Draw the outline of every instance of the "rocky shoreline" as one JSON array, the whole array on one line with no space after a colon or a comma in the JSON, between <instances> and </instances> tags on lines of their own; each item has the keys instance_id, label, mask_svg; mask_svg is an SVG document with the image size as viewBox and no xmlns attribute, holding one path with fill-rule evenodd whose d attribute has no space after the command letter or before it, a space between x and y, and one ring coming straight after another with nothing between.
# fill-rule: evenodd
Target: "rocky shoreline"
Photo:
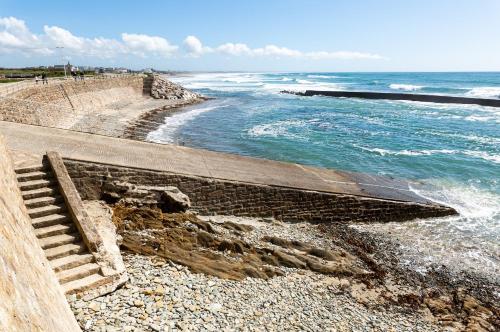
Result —
<instances>
[{"instance_id":1,"label":"rocky shoreline","mask_svg":"<svg viewBox=\"0 0 500 332\"><path fill-rule=\"evenodd\" d=\"M198 216L192 213L166 213L155 207L114 205L114 220L123 239L122 250L130 281L121 289L111 294L91 300L72 297L70 303L79 323L85 331L132 331L261 330L264 326L269 330L405 331L496 331L500 326L499 318L500 310L496 300L498 285L470 275L455 275L441 266L423 276L398 260L399 245L372 234L358 231L346 224L287 223L269 218L249 218L226 216ZM259 256L264 251L268 257Z\"/></svg>"},{"instance_id":2,"label":"rocky shoreline","mask_svg":"<svg viewBox=\"0 0 500 332\"><path fill-rule=\"evenodd\" d=\"M129 122L124 130L122 138L144 141L149 133L155 130L164 123L165 117L173 113L183 111L185 107L201 103L210 99L203 96L197 96L196 98L178 102L173 105L168 105L148 111L142 114L136 119Z\"/></svg>"},{"instance_id":3,"label":"rocky shoreline","mask_svg":"<svg viewBox=\"0 0 500 332\"><path fill-rule=\"evenodd\" d=\"M121 137L124 138L144 141L150 132L154 131L164 123L165 117L175 112L183 111L184 107L204 102L210 99L197 93L193 92L158 75L152 75L150 85L150 94L153 99L166 99L174 103L167 105L145 112L135 119L129 122L125 128Z\"/></svg>"}]
</instances>

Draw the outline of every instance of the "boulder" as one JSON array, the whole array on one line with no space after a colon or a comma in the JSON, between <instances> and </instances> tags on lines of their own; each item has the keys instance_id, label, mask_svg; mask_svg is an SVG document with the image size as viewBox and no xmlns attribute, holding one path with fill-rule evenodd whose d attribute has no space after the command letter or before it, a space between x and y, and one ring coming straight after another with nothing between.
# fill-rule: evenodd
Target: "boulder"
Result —
<instances>
[{"instance_id":1,"label":"boulder","mask_svg":"<svg viewBox=\"0 0 500 332\"><path fill-rule=\"evenodd\" d=\"M154 75L152 84L151 89L151 96L156 99L183 100L192 100L197 99L202 97L202 96L189 90L162 77L158 75Z\"/></svg>"},{"instance_id":2,"label":"boulder","mask_svg":"<svg viewBox=\"0 0 500 332\"><path fill-rule=\"evenodd\" d=\"M124 181L108 180L103 187L103 198L110 203L116 203L125 205L142 206L156 206L162 209L163 212L184 212L191 207L190 199L176 187L172 186L149 186L137 185Z\"/></svg>"},{"instance_id":3,"label":"boulder","mask_svg":"<svg viewBox=\"0 0 500 332\"><path fill-rule=\"evenodd\" d=\"M161 193L161 197L168 211L185 211L191 207L191 205L189 197L180 191L177 187L171 186L167 186L163 192Z\"/></svg>"}]
</instances>

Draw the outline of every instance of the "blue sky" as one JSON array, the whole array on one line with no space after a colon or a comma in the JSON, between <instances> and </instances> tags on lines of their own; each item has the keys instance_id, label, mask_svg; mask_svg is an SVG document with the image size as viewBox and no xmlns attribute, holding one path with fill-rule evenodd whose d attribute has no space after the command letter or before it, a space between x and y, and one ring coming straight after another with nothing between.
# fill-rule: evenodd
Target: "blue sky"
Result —
<instances>
[{"instance_id":1,"label":"blue sky","mask_svg":"<svg viewBox=\"0 0 500 332\"><path fill-rule=\"evenodd\" d=\"M64 57L79 65L96 65L183 70L309 71L500 71L500 0L364 0L244 0L112 1L37 1L1 0L0 5L0 66L48 65L62 62Z\"/></svg>"}]
</instances>

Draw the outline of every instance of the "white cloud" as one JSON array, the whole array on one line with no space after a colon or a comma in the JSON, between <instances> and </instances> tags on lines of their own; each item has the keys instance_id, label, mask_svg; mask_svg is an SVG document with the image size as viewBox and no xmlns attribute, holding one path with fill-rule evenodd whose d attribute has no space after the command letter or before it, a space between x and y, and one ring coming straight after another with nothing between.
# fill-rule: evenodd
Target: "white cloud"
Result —
<instances>
[{"instance_id":1,"label":"white cloud","mask_svg":"<svg viewBox=\"0 0 500 332\"><path fill-rule=\"evenodd\" d=\"M165 38L140 34L134 34L122 33L122 40L103 38L104 37L90 38L78 36L63 28L56 26L51 26L45 25L43 29L44 33L39 35L30 32L24 21L13 17L0 18L0 51L5 53L20 52L26 55L37 54L54 54L56 48L64 48L63 52L66 56L77 55L104 58L111 58L126 54L132 54L143 57L150 56L170 56L177 51L178 47L169 43Z\"/></svg>"},{"instance_id":2,"label":"white cloud","mask_svg":"<svg viewBox=\"0 0 500 332\"><path fill-rule=\"evenodd\" d=\"M12 17L2 17L0 21L0 52L5 53L19 52L26 55L50 55L55 53L56 48L65 48L62 52L66 56L78 55L105 58L113 58L123 55L130 54L142 57L154 56L167 57L177 54L179 47L171 44L164 37L141 34L127 33L121 33L121 39L111 39L100 37L92 38L77 36L68 30L57 26L44 25L43 34L38 35L31 32L23 20ZM305 52L271 44L258 48L252 48L243 43L225 43L213 48L203 45L202 41L195 36L191 35L185 38L183 42L184 55L191 57L198 57L210 53L232 56L264 57L273 58L292 58L314 60L376 60L385 58L377 54L347 51L328 52L324 51Z\"/></svg>"},{"instance_id":3,"label":"white cloud","mask_svg":"<svg viewBox=\"0 0 500 332\"><path fill-rule=\"evenodd\" d=\"M202 42L195 36L189 35L191 36L186 37L183 43L185 49L189 56L198 57L206 53L214 52L212 48L203 46Z\"/></svg>"},{"instance_id":4,"label":"white cloud","mask_svg":"<svg viewBox=\"0 0 500 332\"><path fill-rule=\"evenodd\" d=\"M277 46L272 44L261 48L251 48L247 45L243 43L225 43L215 48L215 51L223 54L235 56L253 56L281 58L304 58L312 60L324 60L328 59L333 60L374 60L387 59L377 54L357 52L347 51L328 52L324 51L310 52L304 52L284 47Z\"/></svg>"},{"instance_id":5,"label":"white cloud","mask_svg":"<svg viewBox=\"0 0 500 332\"><path fill-rule=\"evenodd\" d=\"M56 45L62 47L70 49L80 50L84 47L85 42L84 38L77 37L67 30L56 26L48 27L50 26L44 26L44 30L46 37Z\"/></svg>"},{"instance_id":6,"label":"white cloud","mask_svg":"<svg viewBox=\"0 0 500 332\"><path fill-rule=\"evenodd\" d=\"M40 53L51 53L51 51L44 47L37 48L36 46L40 41L38 37L30 32L23 20L20 20L14 17L5 17L0 19L0 26L3 30L0 31L0 49L2 52L9 53L15 50L19 50L24 53L29 53L33 52Z\"/></svg>"},{"instance_id":7,"label":"white cloud","mask_svg":"<svg viewBox=\"0 0 500 332\"><path fill-rule=\"evenodd\" d=\"M279 47L275 45L268 45L263 48L259 48L255 49L252 50L252 54L258 56L264 56L285 57L299 57L303 55L302 52L284 47Z\"/></svg>"},{"instance_id":8,"label":"white cloud","mask_svg":"<svg viewBox=\"0 0 500 332\"><path fill-rule=\"evenodd\" d=\"M126 47L132 52L138 55L145 56L150 53L162 56L169 56L176 52L179 46L172 45L164 38L156 36L151 36L143 34L134 34L122 33L122 39Z\"/></svg>"},{"instance_id":9,"label":"white cloud","mask_svg":"<svg viewBox=\"0 0 500 332\"><path fill-rule=\"evenodd\" d=\"M239 43L227 43L219 46L216 49L218 52L226 54L235 56L246 55L250 55L252 54L252 50L245 44Z\"/></svg>"}]
</instances>

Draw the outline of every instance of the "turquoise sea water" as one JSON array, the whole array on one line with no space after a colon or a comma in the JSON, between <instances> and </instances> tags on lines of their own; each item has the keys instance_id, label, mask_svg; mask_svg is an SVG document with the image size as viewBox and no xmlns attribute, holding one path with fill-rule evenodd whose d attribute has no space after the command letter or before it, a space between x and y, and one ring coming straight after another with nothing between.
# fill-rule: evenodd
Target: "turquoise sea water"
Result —
<instances>
[{"instance_id":1,"label":"turquoise sea water","mask_svg":"<svg viewBox=\"0 0 500 332\"><path fill-rule=\"evenodd\" d=\"M435 104L418 102L309 97L280 94L280 90L343 90L401 92L444 94L485 98L500 98L500 73L210 73L175 77L171 79L186 87L217 99L192 107L165 119L165 124L147 137L152 141L168 143L181 143L192 147L338 169L395 176L420 181L425 185L415 190L422 195L454 207L462 214L458 217L422 220L401 224L397 223L360 225L363 229L388 234L402 241L408 248L408 261L445 264L455 268L471 270L499 276L500 266L500 109L470 105Z\"/></svg>"}]
</instances>

